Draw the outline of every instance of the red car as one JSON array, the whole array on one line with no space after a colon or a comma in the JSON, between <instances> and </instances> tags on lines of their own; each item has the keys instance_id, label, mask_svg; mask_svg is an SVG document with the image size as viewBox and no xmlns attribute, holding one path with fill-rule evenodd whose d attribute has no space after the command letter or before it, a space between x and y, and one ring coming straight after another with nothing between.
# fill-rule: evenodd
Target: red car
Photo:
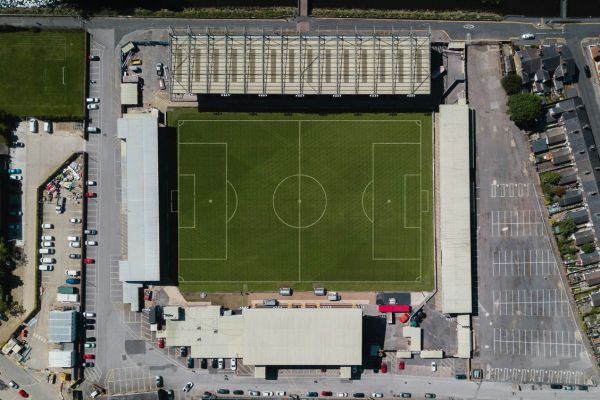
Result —
<instances>
[{"instance_id":1,"label":"red car","mask_svg":"<svg viewBox=\"0 0 600 400\"><path fill-rule=\"evenodd\" d=\"M87 360L95 359L95 355L93 354L85 354L84 353L83 358Z\"/></svg>"},{"instance_id":2,"label":"red car","mask_svg":"<svg viewBox=\"0 0 600 400\"><path fill-rule=\"evenodd\" d=\"M387 364L384 362L382 362L380 368L380 372L383 373L387 373Z\"/></svg>"},{"instance_id":3,"label":"red car","mask_svg":"<svg viewBox=\"0 0 600 400\"><path fill-rule=\"evenodd\" d=\"M24 398L28 398L29 396L29 394L25 391L22 389L21 388L18 392L19 395Z\"/></svg>"},{"instance_id":4,"label":"red car","mask_svg":"<svg viewBox=\"0 0 600 400\"><path fill-rule=\"evenodd\" d=\"M165 347L165 338L159 338L157 343L159 348L161 348L161 349Z\"/></svg>"},{"instance_id":5,"label":"red car","mask_svg":"<svg viewBox=\"0 0 600 400\"><path fill-rule=\"evenodd\" d=\"M93 192L86 192L85 195L85 197L91 198L95 198L97 195L97 193Z\"/></svg>"},{"instance_id":6,"label":"red car","mask_svg":"<svg viewBox=\"0 0 600 400\"><path fill-rule=\"evenodd\" d=\"M399 363L399 368L400 370L404 370L405 368L405 362L402 360L400 360Z\"/></svg>"},{"instance_id":7,"label":"red car","mask_svg":"<svg viewBox=\"0 0 600 400\"><path fill-rule=\"evenodd\" d=\"M330 391L322 391L321 394L321 396L327 397L332 396L332 392Z\"/></svg>"},{"instance_id":8,"label":"red car","mask_svg":"<svg viewBox=\"0 0 600 400\"><path fill-rule=\"evenodd\" d=\"M84 264L94 264L95 262L95 260L91 258L84 258L83 261Z\"/></svg>"}]
</instances>

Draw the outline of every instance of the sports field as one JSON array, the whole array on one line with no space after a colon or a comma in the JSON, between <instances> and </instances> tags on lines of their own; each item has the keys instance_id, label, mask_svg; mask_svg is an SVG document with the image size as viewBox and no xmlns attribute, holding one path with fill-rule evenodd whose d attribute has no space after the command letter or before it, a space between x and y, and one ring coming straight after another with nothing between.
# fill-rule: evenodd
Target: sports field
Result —
<instances>
[{"instance_id":1,"label":"sports field","mask_svg":"<svg viewBox=\"0 0 600 400\"><path fill-rule=\"evenodd\" d=\"M61 117L66 116L83 117L84 81L85 46L83 31L44 31L37 33L28 31L0 33L0 109L19 116L52 116Z\"/></svg>"},{"instance_id":2,"label":"sports field","mask_svg":"<svg viewBox=\"0 0 600 400\"><path fill-rule=\"evenodd\" d=\"M431 118L429 114L367 115L340 114L325 116L305 114L214 114L178 111L169 115L169 124L177 128L178 188L171 193L172 212L178 212L178 253L180 285L183 291L210 291L275 290L283 285L301 290L321 286L334 290L425 290L433 287L433 214Z\"/></svg>"}]
</instances>

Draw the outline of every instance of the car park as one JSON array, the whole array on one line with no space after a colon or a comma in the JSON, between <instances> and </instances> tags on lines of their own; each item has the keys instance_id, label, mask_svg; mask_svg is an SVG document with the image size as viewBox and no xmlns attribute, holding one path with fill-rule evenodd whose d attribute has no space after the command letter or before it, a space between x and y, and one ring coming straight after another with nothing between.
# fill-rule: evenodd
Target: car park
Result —
<instances>
[{"instance_id":1,"label":"car park","mask_svg":"<svg viewBox=\"0 0 600 400\"><path fill-rule=\"evenodd\" d=\"M158 348L162 348L161 349L165 347L165 338L159 338L157 342Z\"/></svg>"},{"instance_id":2,"label":"car park","mask_svg":"<svg viewBox=\"0 0 600 400\"><path fill-rule=\"evenodd\" d=\"M73 253L69 253L68 257L71 259L81 259L81 255L79 254Z\"/></svg>"},{"instance_id":3,"label":"car park","mask_svg":"<svg viewBox=\"0 0 600 400\"><path fill-rule=\"evenodd\" d=\"M96 343L88 342L87 342L84 344L84 348L96 348Z\"/></svg>"},{"instance_id":4,"label":"car park","mask_svg":"<svg viewBox=\"0 0 600 400\"><path fill-rule=\"evenodd\" d=\"M163 387L163 377L161 376L155 376L155 383L157 388Z\"/></svg>"},{"instance_id":5,"label":"car park","mask_svg":"<svg viewBox=\"0 0 600 400\"><path fill-rule=\"evenodd\" d=\"M93 198L97 197L97 193L93 192L87 192L83 195L88 198Z\"/></svg>"},{"instance_id":6,"label":"car park","mask_svg":"<svg viewBox=\"0 0 600 400\"><path fill-rule=\"evenodd\" d=\"M44 229L53 229L54 227L54 225L49 223L43 223L42 225L41 223L41 228Z\"/></svg>"},{"instance_id":7,"label":"car park","mask_svg":"<svg viewBox=\"0 0 600 400\"><path fill-rule=\"evenodd\" d=\"M96 241L91 240L89 241L85 241L85 245L88 246L97 246L98 242Z\"/></svg>"},{"instance_id":8,"label":"car park","mask_svg":"<svg viewBox=\"0 0 600 400\"><path fill-rule=\"evenodd\" d=\"M84 264L94 264L95 260L91 258L84 258L83 261Z\"/></svg>"},{"instance_id":9,"label":"car park","mask_svg":"<svg viewBox=\"0 0 600 400\"><path fill-rule=\"evenodd\" d=\"M87 109L90 110L97 110L99 109L99 105L96 103L91 103L87 104Z\"/></svg>"},{"instance_id":10,"label":"car park","mask_svg":"<svg viewBox=\"0 0 600 400\"><path fill-rule=\"evenodd\" d=\"M84 234L89 235L95 235L97 234L97 230L93 229L85 229L84 232Z\"/></svg>"},{"instance_id":11,"label":"car park","mask_svg":"<svg viewBox=\"0 0 600 400\"><path fill-rule=\"evenodd\" d=\"M78 224L82 222L81 218L71 218L70 217L69 222L73 224Z\"/></svg>"},{"instance_id":12,"label":"car park","mask_svg":"<svg viewBox=\"0 0 600 400\"><path fill-rule=\"evenodd\" d=\"M186 393L190 391L193 387L194 386L193 382L187 382L185 386L184 386L182 390Z\"/></svg>"},{"instance_id":13,"label":"car park","mask_svg":"<svg viewBox=\"0 0 600 400\"><path fill-rule=\"evenodd\" d=\"M231 358L231 361L230 368L233 372L234 371L237 369L237 362L236 358Z\"/></svg>"}]
</instances>

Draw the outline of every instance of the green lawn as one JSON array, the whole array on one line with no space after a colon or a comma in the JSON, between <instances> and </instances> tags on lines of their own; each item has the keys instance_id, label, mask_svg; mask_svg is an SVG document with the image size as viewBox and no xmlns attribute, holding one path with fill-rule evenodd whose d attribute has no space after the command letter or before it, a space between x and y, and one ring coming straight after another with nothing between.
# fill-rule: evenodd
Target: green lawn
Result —
<instances>
[{"instance_id":1,"label":"green lawn","mask_svg":"<svg viewBox=\"0 0 600 400\"><path fill-rule=\"evenodd\" d=\"M37 33L29 31L0 33L0 108L17 116L84 117L84 90L85 37L83 31L44 31Z\"/></svg>"},{"instance_id":2,"label":"green lawn","mask_svg":"<svg viewBox=\"0 0 600 400\"><path fill-rule=\"evenodd\" d=\"M211 114L179 110L169 113L169 125L178 129L178 191L174 196L173 212L178 212L178 250L180 286L184 292L198 291L221 292L275 290L284 285L303 291L322 285L332 290L427 290L433 288L433 214L431 118L429 114L365 115L340 114L325 116L306 114Z\"/></svg>"}]
</instances>

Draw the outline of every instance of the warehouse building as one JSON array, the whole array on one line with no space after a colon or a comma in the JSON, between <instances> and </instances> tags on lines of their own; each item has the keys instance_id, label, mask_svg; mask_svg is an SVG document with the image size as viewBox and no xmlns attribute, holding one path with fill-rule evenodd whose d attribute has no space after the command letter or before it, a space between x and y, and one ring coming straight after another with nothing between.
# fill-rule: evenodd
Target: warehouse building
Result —
<instances>
[{"instance_id":1,"label":"warehouse building","mask_svg":"<svg viewBox=\"0 0 600 400\"><path fill-rule=\"evenodd\" d=\"M75 341L77 329L77 312L73 310L64 311L54 310L49 312L48 327L48 343L70 343Z\"/></svg>"},{"instance_id":2,"label":"warehouse building","mask_svg":"<svg viewBox=\"0 0 600 400\"><path fill-rule=\"evenodd\" d=\"M171 48L171 95L198 94L215 94L227 96L231 94L278 95L330 95L338 97L344 95L368 95L374 97L381 95L430 95L430 34L383 35L373 34L323 34L313 35L255 32L210 32L193 32L189 28L185 31L172 31L170 35Z\"/></svg>"},{"instance_id":3,"label":"warehouse building","mask_svg":"<svg viewBox=\"0 0 600 400\"><path fill-rule=\"evenodd\" d=\"M349 378L351 366L362 365L362 310L357 308L347 309L269 308L243 309L241 314L223 315L220 306L186 308L179 312L170 312L171 317L166 319L165 330L158 332L156 337L165 337L167 346L189 346L191 350L190 355L195 358L242 358L244 365L254 365L256 377L265 377L265 367L272 366L301 367L310 366L328 366L341 367L341 375Z\"/></svg>"}]
</instances>

